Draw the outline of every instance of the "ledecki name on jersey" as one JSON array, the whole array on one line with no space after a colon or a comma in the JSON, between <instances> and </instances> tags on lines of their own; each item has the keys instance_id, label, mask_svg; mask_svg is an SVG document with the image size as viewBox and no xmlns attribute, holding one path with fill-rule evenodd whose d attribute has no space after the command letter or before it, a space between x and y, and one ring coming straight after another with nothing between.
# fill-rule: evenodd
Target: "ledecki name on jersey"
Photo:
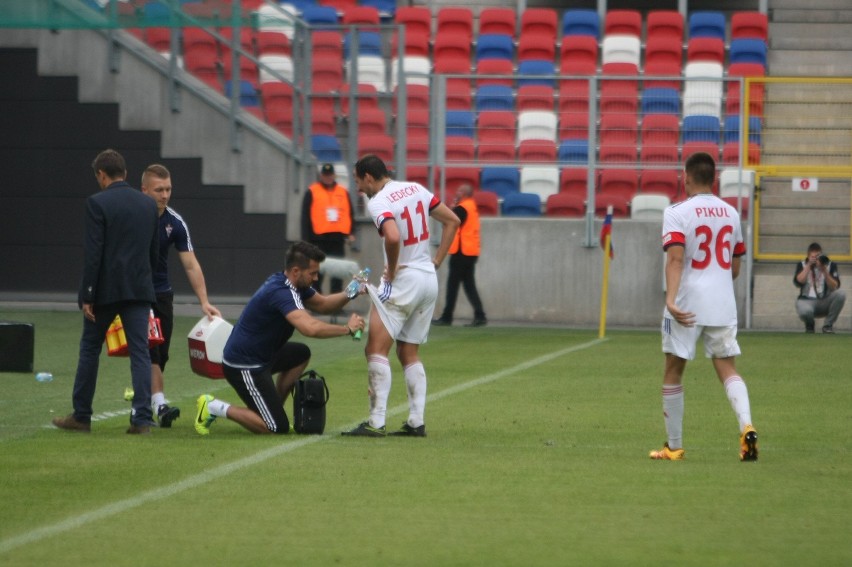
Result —
<instances>
[{"instance_id":1,"label":"ledecki name on jersey","mask_svg":"<svg viewBox=\"0 0 852 567\"><path fill-rule=\"evenodd\" d=\"M391 202L395 202L409 196L414 195L420 192L419 186L415 185L409 185L391 192L386 196L387 200Z\"/></svg>"},{"instance_id":2,"label":"ledecki name on jersey","mask_svg":"<svg viewBox=\"0 0 852 567\"><path fill-rule=\"evenodd\" d=\"M729 210L724 207L697 207L694 209L697 217L704 218L730 218Z\"/></svg>"}]
</instances>

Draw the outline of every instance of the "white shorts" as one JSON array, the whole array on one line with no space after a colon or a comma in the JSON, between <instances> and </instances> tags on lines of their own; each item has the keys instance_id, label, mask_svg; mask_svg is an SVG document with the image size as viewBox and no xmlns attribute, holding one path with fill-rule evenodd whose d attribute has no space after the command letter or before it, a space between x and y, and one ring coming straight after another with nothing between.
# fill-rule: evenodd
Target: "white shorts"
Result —
<instances>
[{"instance_id":1,"label":"white shorts","mask_svg":"<svg viewBox=\"0 0 852 567\"><path fill-rule=\"evenodd\" d=\"M398 272L392 285L383 280L378 288L367 284L367 289L374 306L386 328L393 339L413 344L422 344L426 342L438 295L438 281L437 274L412 268L403 268Z\"/></svg>"},{"instance_id":2,"label":"white shorts","mask_svg":"<svg viewBox=\"0 0 852 567\"><path fill-rule=\"evenodd\" d=\"M691 360L695 359L697 340L702 337L704 343L705 357L710 358L724 358L741 355L741 352L736 339L737 331L737 325L725 326L702 326L684 327L671 318L664 317L662 323L662 349L664 353L671 354L686 360Z\"/></svg>"}]
</instances>

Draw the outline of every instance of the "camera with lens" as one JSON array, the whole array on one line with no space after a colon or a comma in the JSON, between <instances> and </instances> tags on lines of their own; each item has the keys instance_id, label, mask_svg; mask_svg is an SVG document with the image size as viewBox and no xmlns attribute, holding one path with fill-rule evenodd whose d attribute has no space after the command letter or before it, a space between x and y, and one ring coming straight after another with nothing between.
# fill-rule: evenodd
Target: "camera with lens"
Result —
<instances>
[{"instance_id":1,"label":"camera with lens","mask_svg":"<svg viewBox=\"0 0 852 567\"><path fill-rule=\"evenodd\" d=\"M830 261L829 257L825 255L821 255L819 258L819 262L824 266L829 266L827 265L831 262Z\"/></svg>"}]
</instances>

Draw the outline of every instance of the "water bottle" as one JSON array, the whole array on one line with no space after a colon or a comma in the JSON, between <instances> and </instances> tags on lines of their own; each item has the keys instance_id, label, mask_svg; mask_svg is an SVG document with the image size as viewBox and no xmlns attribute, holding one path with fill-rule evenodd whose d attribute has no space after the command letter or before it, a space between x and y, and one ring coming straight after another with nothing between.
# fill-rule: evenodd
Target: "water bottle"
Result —
<instances>
[{"instance_id":1,"label":"water bottle","mask_svg":"<svg viewBox=\"0 0 852 567\"><path fill-rule=\"evenodd\" d=\"M44 383L53 381L53 375L49 372L39 372L35 375L35 379L39 382Z\"/></svg>"},{"instance_id":2,"label":"water bottle","mask_svg":"<svg viewBox=\"0 0 852 567\"><path fill-rule=\"evenodd\" d=\"M346 295L350 300L356 298L364 285L368 282L371 271L369 267L366 267L354 275L352 280L346 288ZM363 332L359 329L353 333L353 341L360 341Z\"/></svg>"}]
</instances>

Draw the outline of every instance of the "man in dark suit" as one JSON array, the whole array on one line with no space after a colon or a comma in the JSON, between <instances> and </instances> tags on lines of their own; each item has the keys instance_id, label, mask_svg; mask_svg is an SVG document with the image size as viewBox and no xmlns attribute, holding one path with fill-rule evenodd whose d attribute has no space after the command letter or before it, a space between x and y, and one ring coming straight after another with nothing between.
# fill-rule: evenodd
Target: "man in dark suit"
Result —
<instances>
[{"instance_id":1,"label":"man in dark suit","mask_svg":"<svg viewBox=\"0 0 852 567\"><path fill-rule=\"evenodd\" d=\"M125 182L126 168L124 158L115 150L105 150L98 155L92 165L101 191L86 200L84 268L78 299L84 318L77 369L72 398L74 411L64 418L54 418L53 424L62 429L88 433L91 428L92 404L95 392L100 354L107 330L116 315L120 314L129 349L132 381L135 394L127 434L148 434L153 423L151 404L151 364L148 349L148 326L149 312L155 299L152 277L152 271L158 259L157 216L156 204L148 197Z\"/></svg>"}]
</instances>

